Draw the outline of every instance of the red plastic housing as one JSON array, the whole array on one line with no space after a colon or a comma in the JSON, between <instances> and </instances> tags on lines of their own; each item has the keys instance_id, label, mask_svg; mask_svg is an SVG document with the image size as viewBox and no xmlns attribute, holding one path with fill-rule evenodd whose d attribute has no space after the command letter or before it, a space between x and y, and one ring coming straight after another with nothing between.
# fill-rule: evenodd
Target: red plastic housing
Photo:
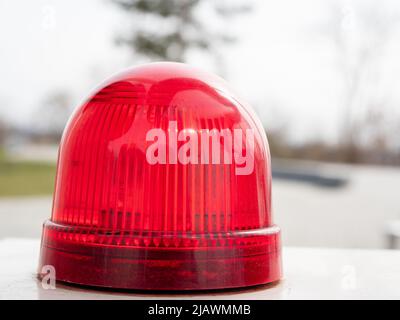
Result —
<instances>
[{"instance_id":1,"label":"red plastic housing","mask_svg":"<svg viewBox=\"0 0 400 320\"><path fill-rule=\"evenodd\" d=\"M179 63L154 63L130 69L110 79L78 108L71 118L64 132L60 147L52 215L51 219L44 223L39 271L47 264L55 267L57 280L84 285L130 289L163 290L191 290L242 287L274 282L282 278L280 230L271 221L271 179L269 150L264 130L250 108L234 95L222 79ZM242 132L242 140L237 138L235 132ZM157 134L165 134L166 140Z\"/></svg>"}]
</instances>

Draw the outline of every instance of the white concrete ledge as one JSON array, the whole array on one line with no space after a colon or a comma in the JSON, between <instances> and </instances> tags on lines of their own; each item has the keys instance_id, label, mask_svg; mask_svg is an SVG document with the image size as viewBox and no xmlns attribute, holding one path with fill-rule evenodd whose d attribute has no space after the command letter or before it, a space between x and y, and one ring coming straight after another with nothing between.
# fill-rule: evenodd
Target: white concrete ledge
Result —
<instances>
[{"instance_id":1,"label":"white concrete ledge","mask_svg":"<svg viewBox=\"0 0 400 320\"><path fill-rule=\"evenodd\" d=\"M40 281L36 279L35 274L39 253L39 241L23 239L5 239L0 241L0 299L396 299L400 298L400 251L374 250L324 249L302 248L284 248L284 260L285 278L278 284L242 290L217 292L181 294L180 295L115 292L88 289L58 284L55 290L44 289Z\"/></svg>"}]
</instances>

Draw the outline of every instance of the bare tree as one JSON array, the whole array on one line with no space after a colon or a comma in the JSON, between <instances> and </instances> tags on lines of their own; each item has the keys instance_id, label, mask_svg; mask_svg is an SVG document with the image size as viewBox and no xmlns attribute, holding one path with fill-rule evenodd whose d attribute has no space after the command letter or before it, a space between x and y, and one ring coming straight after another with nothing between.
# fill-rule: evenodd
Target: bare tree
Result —
<instances>
[{"instance_id":1,"label":"bare tree","mask_svg":"<svg viewBox=\"0 0 400 320\"><path fill-rule=\"evenodd\" d=\"M71 100L70 96L67 92L61 91L55 91L45 98L36 112L34 116L34 126L38 132L39 135L48 139L56 141L61 137L62 132L69 117L71 113Z\"/></svg>"},{"instance_id":2,"label":"bare tree","mask_svg":"<svg viewBox=\"0 0 400 320\"><path fill-rule=\"evenodd\" d=\"M0 117L0 153L2 148L3 147L7 136L8 130L8 128L6 122L2 119Z\"/></svg>"},{"instance_id":3,"label":"bare tree","mask_svg":"<svg viewBox=\"0 0 400 320\"><path fill-rule=\"evenodd\" d=\"M394 13L387 11L380 1L367 1L354 7L341 6L336 0L332 5L331 18L324 28L324 35L331 39L336 50L337 64L343 83L342 106L343 113L340 118L339 131L339 144L345 161L356 162L359 155L360 143L367 127L362 126L363 122L356 118L364 116L366 112L371 112L371 108L377 109L373 113L384 113L385 99L380 96L377 89L382 75L380 65L382 54L394 30L398 20ZM380 140L384 139L381 134Z\"/></svg>"}]
</instances>

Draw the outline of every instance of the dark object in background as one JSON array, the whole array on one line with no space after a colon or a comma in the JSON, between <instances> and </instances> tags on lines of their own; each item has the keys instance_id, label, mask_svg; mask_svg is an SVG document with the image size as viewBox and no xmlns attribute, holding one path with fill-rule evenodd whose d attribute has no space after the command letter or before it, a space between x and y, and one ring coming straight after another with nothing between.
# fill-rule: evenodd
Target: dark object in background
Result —
<instances>
[{"instance_id":1,"label":"dark object in background","mask_svg":"<svg viewBox=\"0 0 400 320\"><path fill-rule=\"evenodd\" d=\"M325 170L315 164L309 164L300 161L274 160L272 163L272 174L274 179L281 179L313 184L318 186L332 188L337 188L342 187L348 183L348 179L341 174L336 172L332 170Z\"/></svg>"}]
</instances>

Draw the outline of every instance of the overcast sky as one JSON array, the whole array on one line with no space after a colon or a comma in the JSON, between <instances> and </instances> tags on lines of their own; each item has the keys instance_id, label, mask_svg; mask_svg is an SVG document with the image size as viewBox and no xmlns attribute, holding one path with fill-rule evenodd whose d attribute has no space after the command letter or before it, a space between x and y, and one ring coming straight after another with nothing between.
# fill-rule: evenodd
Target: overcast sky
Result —
<instances>
[{"instance_id":1,"label":"overcast sky","mask_svg":"<svg viewBox=\"0 0 400 320\"><path fill-rule=\"evenodd\" d=\"M340 117L343 113L342 107L343 78L338 70L337 59L337 49L332 39L324 33L327 23L332 16L331 7L326 0L290 0L270 1L254 0L255 6L253 12L237 18L227 25L230 32L237 35L239 42L223 49L225 76L235 89L252 104L267 126L273 126L275 122L287 122L293 140L305 140L316 136L331 139L335 137ZM102 80L124 68L142 62L127 50L114 44L113 38L129 27L127 17L106 0L52 0L0 0L0 115L14 122L29 123L31 116L48 94L57 90L70 92L77 103ZM379 73L379 82L372 89L391 99L395 110L400 99L397 91L400 83L400 36L394 23L390 36L380 57L380 62L375 72ZM360 1L338 1L344 19L337 21L352 32L352 14L358 10ZM380 9L390 12L400 12L400 2L394 0L368 1L377 4ZM213 71L213 65L200 54L189 55L189 63Z\"/></svg>"}]
</instances>

